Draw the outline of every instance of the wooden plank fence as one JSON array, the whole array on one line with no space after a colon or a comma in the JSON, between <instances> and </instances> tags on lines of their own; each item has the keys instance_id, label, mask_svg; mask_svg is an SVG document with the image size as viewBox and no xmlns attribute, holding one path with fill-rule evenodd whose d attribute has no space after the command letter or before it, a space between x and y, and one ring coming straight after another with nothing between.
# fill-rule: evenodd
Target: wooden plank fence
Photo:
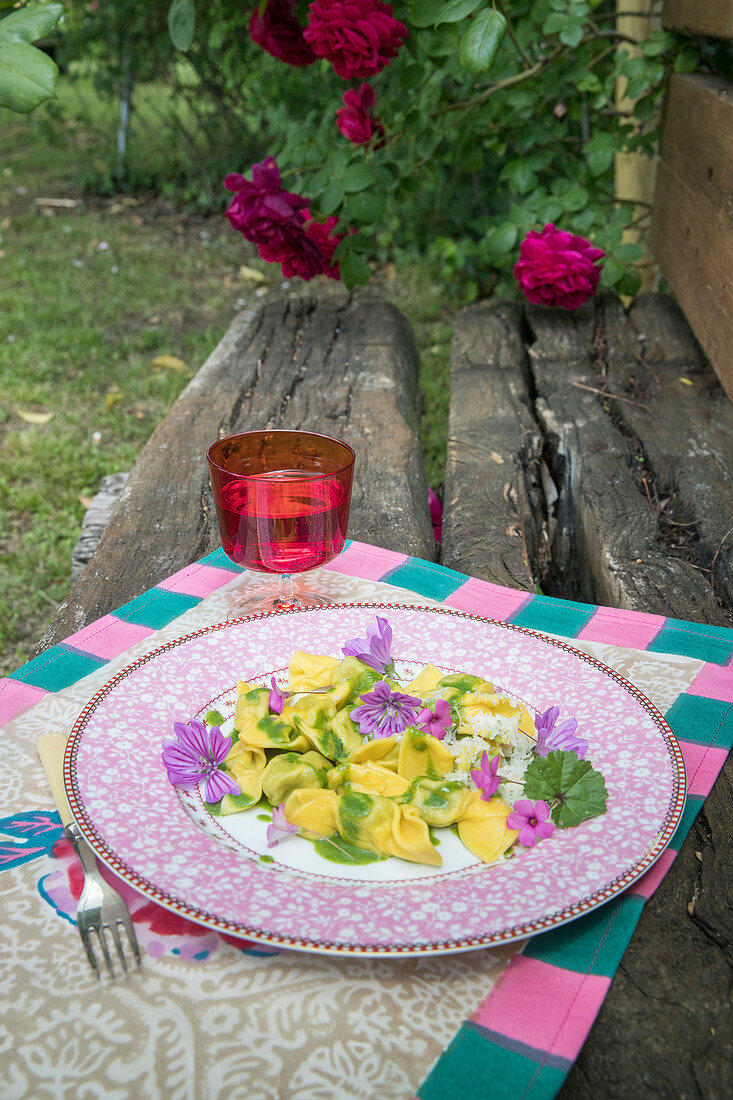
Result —
<instances>
[{"instance_id":1,"label":"wooden plank fence","mask_svg":"<svg viewBox=\"0 0 733 1100\"><path fill-rule=\"evenodd\" d=\"M658 169L653 208L651 243L659 265L728 395L733 400L733 83L720 78L698 73L672 75L664 104ZM673 31L733 39L733 4L714 0L665 0L662 25Z\"/></svg>"}]
</instances>

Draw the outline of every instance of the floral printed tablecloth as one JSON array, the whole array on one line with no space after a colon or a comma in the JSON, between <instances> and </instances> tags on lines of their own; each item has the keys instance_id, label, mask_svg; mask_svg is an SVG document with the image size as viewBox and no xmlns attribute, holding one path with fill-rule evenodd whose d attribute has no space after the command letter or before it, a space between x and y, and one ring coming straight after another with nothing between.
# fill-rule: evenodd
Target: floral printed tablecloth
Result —
<instances>
[{"instance_id":1,"label":"floral printed tablecloth","mask_svg":"<svg viewBox=\"0 0 733 1100\"><path fill-rule=\"evenodd\" d=\"M90 697L119 669L163 642L227 617L227 590L235 571L220 551L188 567L127 605L78 632L0 682L3 817L0 821L0 886L3 898L3 964L0 973L0 1094L7 1100L87 1096L254 1100L409 1100L469 1100L487 1095L486 1081L493 1099L554 1097L583 1044L646 900L664 875L733 743L733 631L517 592L378 548L352 542L332 565L318 572L317 583L337 600L444 605L564 637L630 679L660 709L681 743L688 776L688 806L671 846L649 872L629 890L584 918L519 944L434 958L359 959L284 952L220 935L162 909L115 879L134 916L144 964L124 980L94 979L83 952L73 918L81 887L81 868L64 838L34 747L41 733L69 729Z\"/></svg>"}]
</instances>

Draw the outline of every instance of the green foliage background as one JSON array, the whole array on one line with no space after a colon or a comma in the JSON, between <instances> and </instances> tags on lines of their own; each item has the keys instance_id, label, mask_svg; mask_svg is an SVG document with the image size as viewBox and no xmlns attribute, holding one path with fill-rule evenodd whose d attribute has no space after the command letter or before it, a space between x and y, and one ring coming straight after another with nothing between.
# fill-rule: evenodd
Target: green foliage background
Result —
<instances>
[{"instance_id":1,"label":"green foliage background","mask_svg":"<svg viewBox=\"0 0 733 1100\"><path fill-rule=\"evenodd\" d=\"M639 48L616 30L616 0L397 0L393 14L408 26L410 36L396 59L371 81L377 93L377 112L387 131L381 147L355 147L338 133L334 118L346 88L360 84L339 79L325 60L300 70L279 62L251 42L247 25L254 6L231 0L173 0L100 0L96 12L73 0L65 30L68 53L95 60L100 91L113 94L127 64L139 80L164 77L174 92L165 123L181 146L177 169L164 180L148 180L203 208L221 209L226 199L221 183L227 171L247 172L253 163L273 154L289 188L307 195L317 216L339 215L340 227L357 229L340 248L343 278L350 285L368 280L372 264L428 257L444 279L458 273L480 292L513 292L511 272L521 238L549 221L591 239L607 253L602 284L632 295L640 283L633 264L642 257L639 244L623 242L624 229L648 214L614 193L614 158L621 150L653 155L657 142L656 114L669 72L709 66L711 57L704 44L655 29ZM635 103L633 115L617 110L615 94L619 84ZM176 42L189 45L185 52L173 49L167 31L169 22ZM492 24L477 48L475 31ZM308 3L300 0L300 19L306 22Z\"/></svg>"}]
</instances>

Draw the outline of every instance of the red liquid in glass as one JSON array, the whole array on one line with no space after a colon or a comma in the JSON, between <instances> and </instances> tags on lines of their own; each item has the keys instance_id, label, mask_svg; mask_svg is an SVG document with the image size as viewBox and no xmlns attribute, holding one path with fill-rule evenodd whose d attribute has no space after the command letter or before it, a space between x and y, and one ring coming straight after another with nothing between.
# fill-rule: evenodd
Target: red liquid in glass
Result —
<instances>
[{"instance_id":1,"label":"red liquid in glass","mask_svg":"<svg viewBox=\"0 0 733 1100\"><path fill-rule=\"evenodd\" d=\"M349 495L336 481L327 482L318 478L303 482L303 470L279 470L260 475L250 475L247 481L232 481L223 486L217 508L224 552L237 564L253 570L286 574L310 570L336 557L343 548L348 521Z\"/></svg>"}]
</instances>

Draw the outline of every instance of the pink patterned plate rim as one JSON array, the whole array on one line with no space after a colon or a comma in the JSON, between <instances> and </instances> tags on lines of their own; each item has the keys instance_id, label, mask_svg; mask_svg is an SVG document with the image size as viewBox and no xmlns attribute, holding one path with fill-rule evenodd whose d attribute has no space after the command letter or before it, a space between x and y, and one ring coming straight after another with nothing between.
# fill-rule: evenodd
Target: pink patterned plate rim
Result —
<instances>
[{"instance_id":1,"label":"pink patterned plate rim","mask_svg":"<svg viewBox=\"0 0 733 1100\"><path fill-rule=\"evenodd\" d=\"M685 770L680 746L657 708L625 677L569 644L526 628L445 608L377 603L353 603L265 614L214 624L168 642L124 668L90 699L74 725L66 751L64 778L74 817L96 853L117 874L151 900L217 931L281 947L354 956L411 956L457 952L520 939L575 919L619 894L644 874L666 848L681 818L685 799ZM235 684L287 666L295 648L339 657L347 639L363 636L377 613L387 618L394 632L394 657L409 663L434 664L483 675L540 711L556 703L564 716L577 717L580 734L589 741L588 759L604 774L609 794L607 813L572 829L556 830L552 838L490 867L480 863L418 869L388 882L349 877L328 863L318 873L277 860L266 863L248 848L224 842L220 834L197 823L166 775L159 751L175 720L187 721Z\"/></svg>"}]
</instances>

